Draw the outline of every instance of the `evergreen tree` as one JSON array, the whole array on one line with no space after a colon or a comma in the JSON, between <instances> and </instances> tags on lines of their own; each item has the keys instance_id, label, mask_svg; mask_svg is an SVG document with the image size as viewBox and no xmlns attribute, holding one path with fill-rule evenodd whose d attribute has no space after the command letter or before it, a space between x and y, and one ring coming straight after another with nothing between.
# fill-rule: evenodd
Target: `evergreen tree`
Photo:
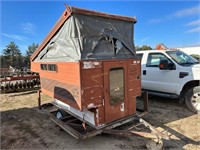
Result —
<instances>
[{"instance_id":1,"label":"evergreen tree","mask_svg":"<svg viewBox=\"0 0 200 150\"><path fill-rule=\"evenodd\" d=\"M35 51L38 47L40 45L33 43L32 45L28 46L28 50L26 50L26 57L25 55L26 59L25 57L25 63L28 65L26 66L30 68L30 57Z\"/></svg>"},{"instance_id":2,"label":"evergreen tree","mask_svg":"<svg viewBox=\"0 0 200 150\"><path fill-rule=\"evenodd\" d=\"M3 51L3 57L5 58L3 58L5 62L3 62L7 64L7 68L9 66L15 67L13 68L18 68L18 69L22 67L22 58L21 53L18 47L14 42L10 42Z\"/></svg>"},{"instance_id":3,"label":"evergreen tree","mask_svg":"<svg viewBox=\"0 0 200 150\"><path fill-rule=\"evenodd\" d=\"M0 61L1 65L0 63L0 68L8 68L7 62L4 56L0 56L1 63Z\"/></svg>"},{"instance_id":4,"label":"evergreen tree","mask_svg":"<svg viewBox=\"0 0 200 150\"><path fill-rule=\"evenodd\" d=\"M152 48L151 47L147 45L143 45L141 48L141 50L152 50Z\"/></svg>"},{"instance_id":5,"label":"evergreen tree","mask_svg":"<svg viewBox=\"0 0 200 150\"><path fill-rule=\"evenodd\" d=\"M136 51L147 50L152 50L152 48L151 47L147 45L143 45L142 47L136 46L135 49L136 47Z\"/></svg>"}]
</instances>

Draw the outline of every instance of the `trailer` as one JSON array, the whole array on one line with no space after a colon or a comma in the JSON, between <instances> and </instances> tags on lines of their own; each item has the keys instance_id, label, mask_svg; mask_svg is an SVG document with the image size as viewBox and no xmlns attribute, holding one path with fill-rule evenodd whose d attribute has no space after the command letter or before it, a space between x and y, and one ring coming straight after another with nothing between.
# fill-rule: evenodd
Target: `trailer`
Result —
<instances>
[{"instance_id":1,"label":"trailer","mask_svg":"<svg viewBox=\"0 0 200 150\"><path fill-rule=\"evenodd\" d=\"M78 139L84 139L104 132L109 132L108 130L132 121L138 121L157 132L158 131L146 122L137 114L136 103L136 97L141 96L141 63L140 59L136 58L135 49L133 42L133 25L137 22L135 17L126 17L88 10L67 6L60 18L38 48L31 57L31 70L40 74L41 88L41 92L50 96L54 99L54 102L41 105L40 93L38 100L39 106L48 113L53 121L74 137Z\"/></svg>"},{"instance_id":2,"label":"trailer","mask_svg":"<svg viewBox=\"0 0 200 150\"><path fill-rule=\"evenodd\" d=\"M126 117L120 119L101 126L97 128L89 123L85 118L81 118L76 114L71 112L68 108L60 106L55 100L50 103L47 103L41 104L41 90L39 90L38 93L38 108L48 115L50 119L65 131L78 140L84 140L86 139L103 133L129 137L135 135L135 136L139 136L153 140L159 146L163 144L161 139L169 140L170 138L166 132L164 133L160 131L144 120L142 117L148 114L148 94L147 92L143 92L143 108L137 108L137 113L133 115ZM125 127L122 125L126 125L126 127ZM119 127L123 126L122 128Z\"/></svg>"}]
</instances>

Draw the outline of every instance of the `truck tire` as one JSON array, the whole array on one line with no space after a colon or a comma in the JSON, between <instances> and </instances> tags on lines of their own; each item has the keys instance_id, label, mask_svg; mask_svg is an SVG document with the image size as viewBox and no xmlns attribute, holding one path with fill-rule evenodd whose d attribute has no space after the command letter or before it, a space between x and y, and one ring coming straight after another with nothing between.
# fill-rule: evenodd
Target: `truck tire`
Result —
<instances>
[{"instance_id":1,"label":"truck tire","mask_svg":"<svg viewBox=\"0 0 200 150\"><path fill-rule=\"evenodd\" d=\"M58 109L56 113L56 118L58 119L62 119L66 117L67 115L67 114L64 110L60 109Z\"/></svg>"},{"instance_id":2,"label":"truck tire","mask_svg":"<svg viewBox=\"0 0 200 150\"><path fill-rule=\"evenodd\" d=\"M200 86L195 86L197 87L194 87L188 90L185 95L185 101L187 106L191 111L195 113L200 112Z\"/></svg>"}]
</instances>

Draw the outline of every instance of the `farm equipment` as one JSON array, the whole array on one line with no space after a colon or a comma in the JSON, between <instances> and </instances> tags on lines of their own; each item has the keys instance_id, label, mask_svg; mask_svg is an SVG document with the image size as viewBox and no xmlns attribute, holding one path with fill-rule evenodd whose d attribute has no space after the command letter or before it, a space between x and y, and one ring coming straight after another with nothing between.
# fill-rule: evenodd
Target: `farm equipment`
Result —
<instances>
[{"instance_id":1,"label":"farm equipment","mask_svg":"<svg viewBox=\"0 0 200 150\"><path fill-rule=\"evenodd\" d=\"M1 77L0 81L1 85L1 92L11 92L21 90L28 90L34 88L36 86L40 87L40 79L38 73L36 73L25 71L10 71L9 69L5 69L5 67L1 73Z\"/></svg>"},{"instance_id":2,"label":"farm equipment","mask_svg":"<svg viewBox=\"0 0 200 150\"><path fill-rule=\"evenodd\" d=\"M31 70L40 74L41 88L42 93L46 94L55 99L54 102L41 105L40 91L38 101L40 108L47 112L53 121L74 137L78 139L84 139L98 134L107 132L116 127L129 122L135 121L146 126L160 138L165 136L139 117L136 107L136 97L141 95L141 64L140 59L136 58L133 41L133 25L137 22L135 18L120 16L93 11L68 6L55 25L41 44L31 57ZM140 132L131 132L136 134Z\"/></svg>"}]
</instances>

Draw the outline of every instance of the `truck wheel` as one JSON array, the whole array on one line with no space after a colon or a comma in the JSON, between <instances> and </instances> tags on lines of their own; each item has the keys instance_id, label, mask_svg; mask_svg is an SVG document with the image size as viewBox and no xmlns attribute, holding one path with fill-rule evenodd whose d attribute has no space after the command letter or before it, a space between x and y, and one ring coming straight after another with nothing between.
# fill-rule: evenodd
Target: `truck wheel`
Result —
<instances>
[{"instance_id":1,"label":"truck wheel","mask_svg":"<svg viewBox=\"0 0 200 150\"><path fill-rule=\"evenodd\" d=\"M65 118L67 115L67 114L64 110L60 109L58 109L56 113L56 118L61 119Z\"/></svg>"},{"instance_id":2,"label":"truck wheel","mask_svg":"<svg viewBox=\"0 0 200 150\"><path fill-rule=\"evenodd\" d=\"M200 112L200 86L195 86L197 87L194 87L188 90L185 95L185 101L187 106L192 112L197 113L199 110Z\"/></svg>"}]
</instances>

